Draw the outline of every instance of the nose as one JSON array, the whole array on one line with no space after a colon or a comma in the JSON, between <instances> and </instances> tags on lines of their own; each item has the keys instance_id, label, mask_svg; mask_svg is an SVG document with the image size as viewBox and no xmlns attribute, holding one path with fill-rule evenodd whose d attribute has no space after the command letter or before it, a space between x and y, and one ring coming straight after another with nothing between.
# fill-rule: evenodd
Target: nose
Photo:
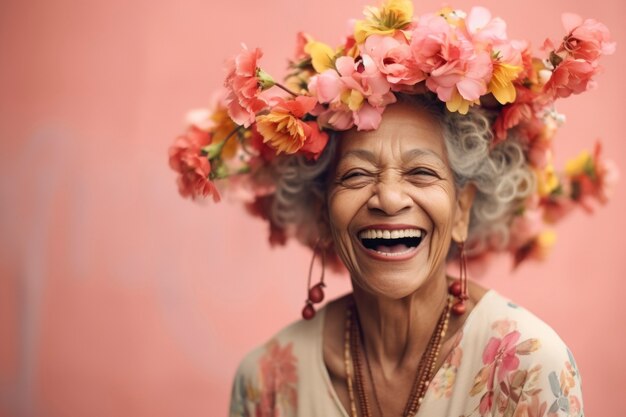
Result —
<instances>
[{"instance_id":1,"label":"nose","mask_svg":"<svg viewBox=\"0 0 626 417\"><path fill-rule=\"evenodd\" d=\"M400 178L389 178L381 179L374 188L373 194L368 201L367 206L370 210L384 215L391 216L401 213L408 209L412 206L413 201L405 188L406 185Z\"/></svg>"}]
</instances>

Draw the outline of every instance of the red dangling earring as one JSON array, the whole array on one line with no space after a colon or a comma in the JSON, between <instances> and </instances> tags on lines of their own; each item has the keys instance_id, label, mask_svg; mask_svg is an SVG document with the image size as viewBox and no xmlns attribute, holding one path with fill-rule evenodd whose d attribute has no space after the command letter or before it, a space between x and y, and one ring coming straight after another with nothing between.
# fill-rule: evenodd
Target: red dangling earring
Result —
<instances>
[{"instance_id":1,"label":"red dangling earring","mask_svg":"<svg viewBox=\"0 0 626 417\"><path fill-rule=\"evenodd\" d=\"M307 298L305 302L305 306L302 311L302 317L306 320L310 320L315 316L316 312L314 304L322 302L325 295L323 289L325 286L324 282L325 264L325 254L322 252L322 271L319 283L311 287L311 281L313 266L317 252L318 246L316 243L311 261L308 275L307 292Z\"/></svg>"},{"instance_id":2,"label":"red dangling earring","mask_svg":"<svg viewBox=\"0 0 626 417\"><path fill-rule=\"evenodd\" d=\"M467 284L467 262L464 244L464 242L458 243L458 248L460 253L460 257L459 261L460 265L460 270L459 279L453 282L449 287L449 293L458 299L452 306L452 311L455 315L462 316L466 311L465 301L469 298Z\"/></svg>"}]
</instances>

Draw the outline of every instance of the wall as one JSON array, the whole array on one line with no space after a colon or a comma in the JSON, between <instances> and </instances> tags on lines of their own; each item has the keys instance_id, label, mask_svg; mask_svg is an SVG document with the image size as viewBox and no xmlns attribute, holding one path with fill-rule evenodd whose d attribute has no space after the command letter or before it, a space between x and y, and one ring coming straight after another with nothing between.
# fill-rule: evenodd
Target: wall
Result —
<instances>
[{"instance_id":1,"label":"wall","mask_svg":"<svg viewBox=\"0 0 626 417\"><path fill-rule=\"evenodd\" d=\"M329 43L339 42L348 18L360 16L363 0L273 1L155 1L4 0L0 5L0 285L0 415L20 417L127 416L215 416L225 415L232 376L241 356L298 315L304 298L308 253L296 245L270 251L265 239L267 226L246 216L234 202L194 204L177 196L174 174L167 167L166 149L182 128L182 117L189 108L205 106L223 78L222 60L238 51L240 42L263 47L267 70L279 75L294 46L295 33L302 29ZM513 274L505 260L492 267L479 281L518 301L552 325L574 351L583 375L588 415L610 416L625 408L626 368L622 355L626 257L624 180L609 205L592 218L579 211L558 227L559 241L546 263L525 265ZM559 134L557 159L560 163L601 137L606 151L620 166L626 167L623 127L626 90L623 81L626 3L619 0L573 4L565 0L514 2L489 0L482 3L508 22L510 37L528 37L537 48L546 36L561 36L560 12L568 10L606 22L618 43L617 54L604 60L606 72L598 77L599 88L559 105L569 120ZM329 278L330 293L337 295L348 289L347 278ZM417 14L437 9L439 2L415 5ZM463 0L453 6L469 10L470 2Z\"/></svg>"}]
</instances>

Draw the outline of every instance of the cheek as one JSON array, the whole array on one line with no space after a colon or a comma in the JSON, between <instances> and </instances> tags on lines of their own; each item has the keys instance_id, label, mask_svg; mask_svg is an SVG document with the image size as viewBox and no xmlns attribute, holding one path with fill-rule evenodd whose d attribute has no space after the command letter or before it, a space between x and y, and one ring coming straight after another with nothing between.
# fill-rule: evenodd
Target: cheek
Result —
<instances>
[{"instance_id":1,"label":"cheek","mask_svg":"<svg viewBox=\"0 0 626 417\"><path fill-rule=\"evenodd\" d=\"M340 191L331 192L329 196L328 205L330 225L332 230L335 235L344 233L346 231L350 221L354 216L355 212L354 203L354 198L349 197L347 190L338 190Z\"/></svg>"},{"instance_id":2,"label":"cheek","mask_svg":"<svg viewBox=\"0 0 626 417\"><path fill-rule=\"evenodd\" d=\"M416 197L416 200L420 206L424 208L438 233L448 233L454 221L455 211L455 199L454 192L446 186L434 186L427 189L422 189Z\"/></svg>"},{"instance_id":3,"label":"cheek","mask_svg":"<svg viewBox=\"0 0 626 417\"><path fill-rule=\"evenodd\" d=\"M350 238L349 233L349 228L352 222L359 212L366 205L368 192L363 189L356 190L350 189L339 189L334 191L330 190L328 198L328 214L331 233L339 245L343 245L347 244Z\"/></svg>"}]
</instances>

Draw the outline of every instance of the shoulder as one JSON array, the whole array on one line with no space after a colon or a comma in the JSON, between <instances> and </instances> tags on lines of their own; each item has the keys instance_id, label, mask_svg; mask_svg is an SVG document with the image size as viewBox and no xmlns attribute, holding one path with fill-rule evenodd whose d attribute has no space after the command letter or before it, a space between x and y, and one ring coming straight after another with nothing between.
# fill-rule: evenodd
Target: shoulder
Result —
<instances>
[{"instance_id":1,"label":"shoulder","mask_svg":"<svg viewBox=\"0 0 626 417\"><path fill-rule=\"evenodd\" d=\"M234 379L231 399L230 416L244 415L253 410L269 410L279 406L285 408L282 412L287 415L296 408L299 388L304 377L312 372L321 355L321 337L322 327L325 310L321 310L312 321L299 320L285 327L264 343L247 354L240 363Z\"/></svg>"},{"instance_id":2,"label":"shoulder","mask_svg":"<svg viewBox=\"0 0 626 417\"><path fill-rule=\"evenodd\" d=\"M318 314L315 319L310 321L300 320L292 323L282 329L266 341L249 352L241 361L237 371L237 375L250 376L255 375L263 364L268 361L296 362L298 357L314 354L315 347L321 336L321 321L323 314Z\"/></svg>"},{"instance_id":3,"label":"shoulder","mask_svg":"<svg viewBox=\"0 0 626 417\"><path fill-rule=\"evenodd\" d=\"M507 344L525 342L524 346L537 353L536 357L542 356L546 361L553 357L560 358L564 355L567 356L567 347L555 330L531 312L492 290L487 293L473 313L466 326L465 332L470 333L474 339L478 339L488 343L494 343L493 339L498 339Z\"/></svg>"},{"instance_id":4,"label":"shoulder","mask_svg":"<svg viewBox=\"0 0 626 417\"><path fill-rule=\"evenodd\" d=\"M480 395L482 408L500 407L503 411L526 407L535 407L536 411L543 410L556 415L561 412L576 416L582 414L582 401L580 389L580 376L571 352L565 343L551 327L530 312L491 290L475 311L475 316L469 319L465 334L468 338L466 345L473 352L472 356L476 367L474 382L470 395Z\"/></svg>"}]
</instances>

